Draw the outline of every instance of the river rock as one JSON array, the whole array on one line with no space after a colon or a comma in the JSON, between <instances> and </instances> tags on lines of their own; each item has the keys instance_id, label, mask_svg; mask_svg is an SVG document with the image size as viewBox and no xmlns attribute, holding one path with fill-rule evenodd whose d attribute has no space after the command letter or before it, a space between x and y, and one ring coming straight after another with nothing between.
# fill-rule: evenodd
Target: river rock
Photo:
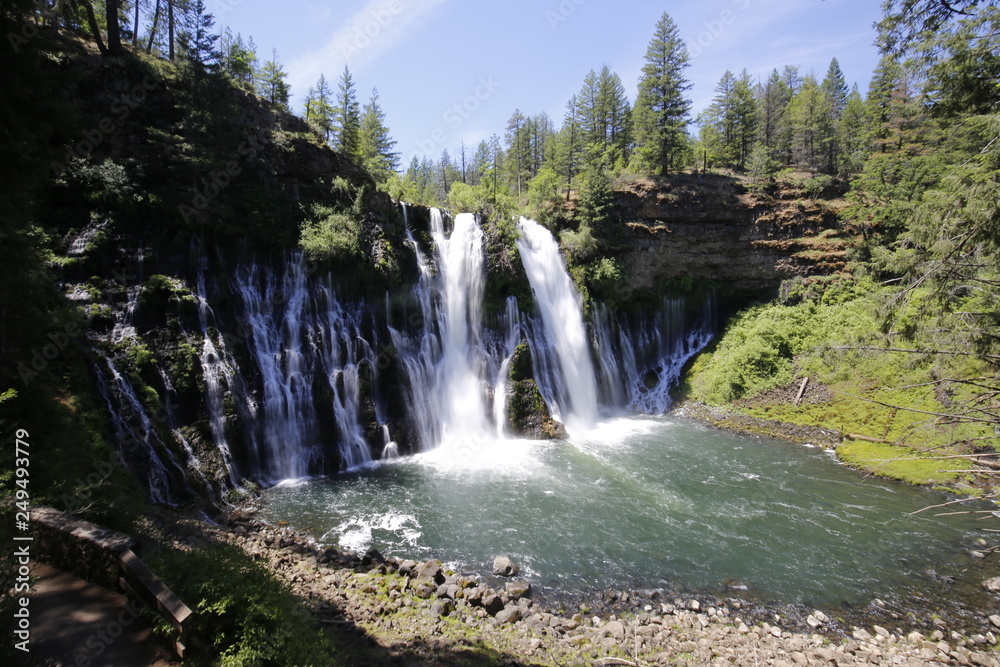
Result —
<instances>
[{"instance_id":1,"label":"river rock","mask_svg":"<svg viewBox=\"0 0 1000 667\"><path fill-rule=\"evenodd\" d=\"M1000 592L1000 576L985 580L982 584L982 587L988 591L993 592Z\"/></svg>"},{"instance_id":2,"label":"river rock","mask_svg":"<svg viewBox=\"0 0 1000 667\"><path fill-rule=\"evenodd\" d=\"M453 612L455 608L454 602L452 600L445 598L440 598L435 600L431 607L431 612L438 616L446 616Z\"/></svg>"},{"instance_id":3,"label":"river rock","mask_svg":"<svg viewBox=\"0 0 1000 667\"><path fill-rule=\"evenodd\" d=\"M497 576L508 577L516 576L520 571L518 566L507 556L497 556L494 561L493 566L493 574Z\"/></svg>"},{"instance_id":4,"label":"river rock","mask_svg":"<svg viewBox=\"0 0 1000 667\"><path fill-rule=\"evenodd\" d=\"M513 581L506 584L506 591L510 600L515 601L519 600L522 598L531 598L532 588L530 583L522 581Z\"/></svg>"},{"instance_id":5,"label":"river rock","mask_svg":"<svg viewBox=\"0 0 1000 667\"><path fill-rule=\"evenodd\" d=\"M514 623L522 619L522 613L520 608L516 606L512 606L503 609L496 614L496 620L501 624Z\"/></svg>"},{"instance_id":6,"label":"river rock","mask_svg":"<svg viewBox=\"0 0 1000 667\"><path fill-rule=\"evenodd\" d=\"M617 620L611 620L602 627L600 632L601 636L608 636L620 641L624 640L625 636L625 628L622 622Z\"/></svg>"},{"instance_id":7,"label":"river rock","mask_svg":"<svg viewBox=\"0 0 1000 667\"><path fill-rule=\"evenodd\" d=\"M418 567L417 566L417 562L411 559L407 559L402 561L399 565L398 571L401 576L412 576L414 568Z\"/></svg>"},{"instance_id":8,"label":"river rock","mask_svg":"<svg viewBox=\"0 0 1000 667\"><path fill-rule=\"evenodd\" d=\"M438 560L430 560L416 566L412 571L412 576L414 580L420 582L422 581L434 584L436 586L444 583L445 578L442 572L442 563Z\"/></svg>"},{"instance_id":9,"label":"river rock","mask_svg":"<svg viewBox=\"0 0 1000 667\"><path fill-rule=\"evenodd\" d=\"M482 606L491 616L495 616L504 608L504 604L500 596L492 592L489 592L483 595L480 602Z\"/></svg>"}]
</instances>

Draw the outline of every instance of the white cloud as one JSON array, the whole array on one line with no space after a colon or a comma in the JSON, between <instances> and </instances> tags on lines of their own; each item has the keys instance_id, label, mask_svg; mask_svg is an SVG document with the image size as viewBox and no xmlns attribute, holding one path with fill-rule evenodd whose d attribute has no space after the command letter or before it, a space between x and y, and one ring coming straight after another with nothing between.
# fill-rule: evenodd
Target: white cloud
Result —
<instances>
[{"instance_id":1,"label":"white cloud","mask_svg":"<svg viewBox=\"0 0 1000 667\"><path fill-rule=\"evenodd\" d=\"M303 93L318 80L321 74L325 74L333 86L346 64L354 71L373 61L411 35L418 25L447 0L369 0L364 6L348 18L344 25L331 36L324 45L315 50L298 57L288 65L289 80L293 90Z\"/></svg>"}]
</instances>

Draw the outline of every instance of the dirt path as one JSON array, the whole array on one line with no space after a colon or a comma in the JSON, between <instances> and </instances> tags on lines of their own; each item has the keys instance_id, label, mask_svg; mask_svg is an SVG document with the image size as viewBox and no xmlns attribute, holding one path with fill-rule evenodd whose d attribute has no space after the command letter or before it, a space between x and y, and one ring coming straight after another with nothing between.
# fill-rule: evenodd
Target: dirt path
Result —
<instances>
[{"instance_id":1,"label":"dirt path","mask_svg":"<svg viewBox=\"0 0 1000 667\"><path fill-rule=\"evenodd\" d=\"M31 654L33 664L48 667L87 665L94 667L166 667L179 664L171 659L171 653L156 640L146 619L137 616L139 610L123 596L41 563L33 562L32 574L39 577L31 596L32 629Z\"/></svg>"}]
</instances>

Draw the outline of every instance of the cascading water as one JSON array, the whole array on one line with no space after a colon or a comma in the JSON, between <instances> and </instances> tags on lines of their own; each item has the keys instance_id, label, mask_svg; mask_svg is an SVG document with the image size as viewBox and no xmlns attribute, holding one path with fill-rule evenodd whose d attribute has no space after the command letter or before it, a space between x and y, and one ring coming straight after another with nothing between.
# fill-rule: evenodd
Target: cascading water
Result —
<instances>
[{"instance_id":1,"label":"cascading water","mask_svg":"<svg viewBox=\"0 0 1000 667\"><path fill-rule=\"evenodd\" d=\"M550 232L536 222L522 217L520 221L521 238L516 242L541 315L543 336L536 336L532 351L536 362L536 373L540 368L549 370L539 384L555 416L569 426L587 428L596 422L598 411L598 396L596 378L578 292L567 272L556 241ZM551 357L557 360L559 373L552 372Z\"/></svg>"},{"instance_id":2,"label":"cascading water","mask_svg":"<svg viewBox=\"0 0 1000 667\"><path fill-rule=\"evenodd\" d=\"M693 325L688 325L685 315L685 298L665 298L660 309L631 321L611 315L603 304L593 303L592 322L598 353L598 365L602 388L610 405L645 414L663 414L672 402L670 391L679 383L683 366L710 342L714 333L714 304L711 297L706 297L698 319Z\"/></svg>"},{"instance_id":3,"label":"cascading water","mask_svg":"<svg viewBox=\"0 0 1000 667\"><path fill-rule=\"evenodd\" d=\"M712 329L698 325L688 330L674 305L667 304L661 312L629 319L609 315L599 303L592 306L594 346L588 339L578 294L567 273L553 235L536 223L522 218L517 246L535 297L536 315L525 316L514 297L508 297L504 310L483 323L484 234L473 214L456 215L448 232L440 210L430 210L429 231L434 254L425 256L409 223L409 210L402 206L407 241L413 250L420 278L407 300L386 295L384 309L375 310L363 303L343 304L337 297L332 277L309 277L303 257L295 254L279 271L255 262L237 266L230 283L212 288L205 258L196 272L197 328L180 330L199 350L208 431L233 489L250 480L266 484L364 467L376 457L390 461L406 451L440 448L444 454L473 443L489 444L506 438L507 377L512 353L522 339L531 346L535 380L554 417L584 431L595 424L600 408L662 413L669 399L667 393L683 363L706 342ZM167 460L171 450L142 422L144 418L130 416L140 402L112 363L104 385L119 434L145 443L150 496L165 503L173 497L174 463ZM138 337L133 324L141 289L133 289L110 339ZM229 334L209 302L229 292L237 296L230 318L241 326ZM190 467L201 465L183 431L172 428L175 450ZM160 373L165 396L173 394L171 377Z\"/></svg>"},{"instance_id":4,"label":"cascading water","mask_svg":"<svg viewBox=\"0 0 1000 667\"><path fill-rule=\"evenodd\" d=\"M247 406L242 411L242 417L255 420L255 406L240 399L250 396L241 380L237 380L236 363L225 344L224 338L219 337L219 347L215 344L209 328L214 321L214 313L209 305L206 295L204 271L200 271L197 280L197 292L199 319L203 339L200 361L205 382L206 401L210 427L215 445L219 451L229 476L230 483L237 489L241 486L241 477L236 469L227 435L224 405L224 388L228 386L234 393L234 399Z\"/></svg>"},{"instance_id":5,"label":"cascading water","mask_svg":"<svg viewBox=\"0 0 1000 667\"><path fill-rule=\"evenodd\" d=\"M263 432L262 441L264 452L262 474L269 481L300 478L309 475L311 463L318 463L322 457L318 445L318 427L312 391L311 372L303 348L303 321L308 298L305 265L300 254L287 263L285 274L280 286L272 274L252 264L236 272L236 286L243 299L244 311L249 329L249 341L262 381Z\"/></svg>"},{"instance_id":6,"label":"cascading water","mask_svg":"<svg viewBox=\"0 0 1000 667\"><path fill-rule=\"evenodd\" d=\"M434 241L437 275L433 275L428 262L423 257L409 227L406 234L417 254L420 280L413 292L420 306L420 332L413 336L400 329L389 327L393 343L408 379L408 397L420 434L421 447L426 449L444 443L485 437L492 432L491 412L488 408L488 352L483 344L482 309L483 274L483 235L474 214L461 214L456 217L450 237L445 233L443 217L439 209L431 209L431 235Z\"/></svg>"},{"instance_id":7,"label":"cascading water","mask_svg":"<svg viewBox=\"0 0 1000 667\"><path fill-rule=\"evenodd\" d=\"M360 333L360 312L349 313L339 304L334 295L332 286L328 284L317 287L318 294L317 310L325 315L321 335L322 342L321 351L325 371L332 394L332 407L339 438L339 451L342 469L350 469L368 464L372 461L370 448L365 438L360 420L362 395L362 363L371 371L375 368L375 360L372 348Z\"/></svg>"},{"instance_id":8,"label":"cascading water","mask_svg":"<svg viewBox=\"0 0 1000 667\"><path fill-rule=\"evenodd\" d=\"M134 470L146 479L152 502L169 504L175 501L178 492L171 469L182 479L184 472L160 438L153 420L135 392L129 380L118 371L110 359L106 359L106 366L111 379L109 383L102 370L97 368L98 387L111 417L119 450L127 467L134 458L134 448L141 449L142 470ZM160 451L166 453L169 464L161 457Z\"/></svg>"}]
</instances>

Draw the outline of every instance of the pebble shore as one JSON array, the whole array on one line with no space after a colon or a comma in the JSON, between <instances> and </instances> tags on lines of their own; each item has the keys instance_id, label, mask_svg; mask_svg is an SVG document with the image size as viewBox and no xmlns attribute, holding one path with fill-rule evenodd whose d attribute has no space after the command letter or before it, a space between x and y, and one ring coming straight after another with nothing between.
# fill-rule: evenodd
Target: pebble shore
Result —
<instances>
[{"instance_id":1,"label":"pebble shore","mask_svg":"<svg viewBox=\"0 0 1000 667\"><path fill-rule=\"evenodd\" d=\"M398 651L401 665L453 665L454 655L482 648L505 658L510 665L770 665L776 667L803 665L979 665L1000 667L1000 654L997 650L1000 616L983 617L983 631L965 635L944 627L922 632L900 626L843 627L818 609L807 615L804 625L775 613L766 620L737 601L674 598L649 600L627 613L593 613L585 606L578 610L554 611L533 600L532 584L517 577L517 564L498 556L493 572L474 575L453 572L436 560L420 562L383 556L375 550L361 556L335 548L321 548L288 527L268 525L251 516L235 516L222 528L215 528L216 538L234 543L290 585L295 594L306 600L320 624L353 626L392 655ZM426 647L414 662L413 646Z\"/></svg>"}]
</instances>

